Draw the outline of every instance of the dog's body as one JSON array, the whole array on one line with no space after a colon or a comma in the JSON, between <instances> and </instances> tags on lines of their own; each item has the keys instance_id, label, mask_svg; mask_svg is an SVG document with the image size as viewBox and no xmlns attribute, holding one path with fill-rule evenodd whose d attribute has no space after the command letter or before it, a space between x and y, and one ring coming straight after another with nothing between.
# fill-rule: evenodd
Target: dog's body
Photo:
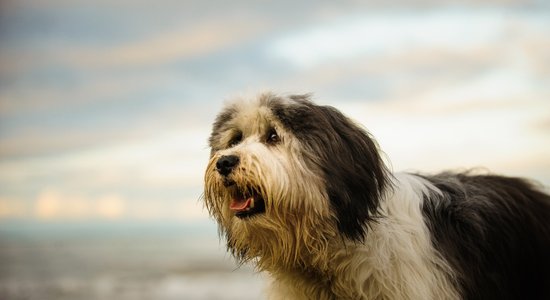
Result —
<instances>
[{"instance_id":1,"label":"dog's body","mask_svg":"<svg viewBox=\"0 0 550 300\"><path fill-rule=\"evenodd\" d=\"M210 139L211 157L205 176L205 203L211 215L215 218L231 252L241 262L253 261L259 270L269 272L273 281L268 295L275 299L550 299L550 197L525 180L500 176L448 173L432 176L413 174L392 174L384 166L375 143L369 134L333 108L315 105L305 96L280 97L267 93L252 101L238 101L228 105L215 121Z\"/></svg>"}]
</instances>

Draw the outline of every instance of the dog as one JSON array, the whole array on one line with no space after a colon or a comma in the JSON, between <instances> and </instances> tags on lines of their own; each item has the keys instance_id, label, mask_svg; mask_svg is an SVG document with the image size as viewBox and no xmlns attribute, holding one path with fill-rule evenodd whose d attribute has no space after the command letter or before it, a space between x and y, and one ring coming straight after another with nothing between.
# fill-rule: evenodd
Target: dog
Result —
<instances>
[{"instance_id":1,"label":"dog","mask_svg":"<svg viewBox=\"0 0 550 300\"><path fill-rule=\"evenodd\" d=\"M540 185L524 179L471 172L428 175L409 173L392 173L384 164L377 143L367 131L333 107L317 105L306 95L280 96L269 92L252 99L229 102L214 121L209 141L211 152L205 175L204 202L209 213L218 222L220 234L227 242L227 248L240 264L252 262L258 271L267 271L271 280L267 297L271 299L550 299L550 197Z\"/></svg>"}]
</instances>

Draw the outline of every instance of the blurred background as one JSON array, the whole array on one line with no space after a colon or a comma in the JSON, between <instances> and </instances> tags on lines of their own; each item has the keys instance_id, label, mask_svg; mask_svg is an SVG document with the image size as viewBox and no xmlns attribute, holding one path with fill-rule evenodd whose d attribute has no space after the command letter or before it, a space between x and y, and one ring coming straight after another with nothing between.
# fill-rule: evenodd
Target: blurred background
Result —
<instances>
[{"instance_id":1,"label":"blurred background","mask_svg":"<svg viewBox=\"0 0 550 300\"><path fill-rule=\"evenodd\" d=\"M5 0L0 2L0 299L260 299L265 280L249 266L237 267L218 240L217 229L200 202L203 174L209 153L207 140L213 119L226 99L269 89L281 94L313 92L316 102L335 106L365 126L375 135L394 171L417 170L425 172L482 167L495 172L532 178L549 187L550 181L550 0L438 1L253 1L249 0L221 1L178 0L142 1Z\"/></svg>"}]
</instances>

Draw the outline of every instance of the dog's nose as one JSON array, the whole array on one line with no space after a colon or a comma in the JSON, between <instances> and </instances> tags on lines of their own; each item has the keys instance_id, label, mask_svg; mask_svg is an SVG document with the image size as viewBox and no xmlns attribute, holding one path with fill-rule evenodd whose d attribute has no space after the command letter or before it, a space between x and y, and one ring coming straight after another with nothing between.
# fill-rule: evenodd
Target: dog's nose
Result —
<instances>
[{"instance_id":1,"label":"dog's nose","mask_svg":"<svg viewBox=\"0 0 550 300\"><path fill-rule=\"evenodd\" d=\"M218 172L219 173L224 176L225 176L229 175L239 162L239 157L234 155L226 155L228 156L223 156L217 160L216 164L216 168Z\"/></svg>"}]
</instances>

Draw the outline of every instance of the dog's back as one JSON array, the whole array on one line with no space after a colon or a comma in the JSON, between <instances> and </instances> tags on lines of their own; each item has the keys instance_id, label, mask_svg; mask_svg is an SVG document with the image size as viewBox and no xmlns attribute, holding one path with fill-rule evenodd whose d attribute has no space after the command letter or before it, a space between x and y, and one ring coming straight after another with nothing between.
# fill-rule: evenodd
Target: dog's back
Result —
<instances>
[{"instance_id":1,"label":"dog's back","mask_svg":"<svg viewBox=\"0 0 550 300\"><path fill-rule=\"evenodd\" d=\"M458 284L465 299L550 299L550 196L540 191L524 179L486 175L450 174L446 173L431 177L424 177L437 188L425 198L423 212L431 232L434 246L448 261L455 270Z\"/></svg>"}]
</instances>

